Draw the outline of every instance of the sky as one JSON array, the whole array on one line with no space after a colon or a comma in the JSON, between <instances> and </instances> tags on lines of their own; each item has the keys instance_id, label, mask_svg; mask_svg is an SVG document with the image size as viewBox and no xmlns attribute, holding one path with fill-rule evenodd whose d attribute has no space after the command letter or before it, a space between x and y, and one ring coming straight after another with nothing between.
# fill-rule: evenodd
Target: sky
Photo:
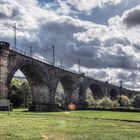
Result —
<instances>
[{"instance_id":1,"label":"sky","mask_svg":"<svg viewBox=\"0 0 140 140\"><path fill-rule=\"evenodd\" d=\"M56 46L55 47L56 63L60 63L61 58L64 66L74 70L78 70L78 58L81 62L81 71L97 79L104 81L108 81L112 84L119 85L121 80L123 82L123 86L132 89L140 90L140 20L140 0L0 0L0 40L9 42L14 47L14 35L13 26L15 22L17 26L17 48L29 52L31 46L32 46L34 55L44 58L52 62L52 45Z\"/></svg>"}]
</instances>

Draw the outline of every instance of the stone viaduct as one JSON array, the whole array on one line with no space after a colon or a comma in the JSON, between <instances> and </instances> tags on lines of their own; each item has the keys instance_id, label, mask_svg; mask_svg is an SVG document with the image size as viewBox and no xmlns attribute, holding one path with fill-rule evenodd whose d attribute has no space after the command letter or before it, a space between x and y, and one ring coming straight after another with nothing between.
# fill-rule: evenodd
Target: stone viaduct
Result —
<instances>
[{"instance_id":1,"label":"stone viaduct","mask_svg":"<svg viewBox=\"0 0 140 140\"><path fill-rule=\"evenodd\" d=\"M111 99L115 99L117 95L121 94L125 94L132 95L134 91L129 90L118 87L114 85L111 85L106 82L99 81L89 77L87 77L83 74L79 74L75 72L73 72L63 67L57 65L57 66L47 62L46 60L40 60L20 50L15 50L11 48L10 47L9 43L4 42L0 42L0 99L7 99L8 95L8 89L10 85L12 79L15 73L19 70L24 74L29 84L32 95L32 103L30 107L30 110L35 111L50 111L54 110L58 107L55 103L55 95L57 86L59 82L60 82L63 87L65 95L65 104L66 108L69 103L75 103L78 109L79 108L85 108L87 104L86 101L86 91L89 87L90 88L92 92L95 99L99 99L105 96L107 96L111 98Z\"/></svg>"}]
</instances>

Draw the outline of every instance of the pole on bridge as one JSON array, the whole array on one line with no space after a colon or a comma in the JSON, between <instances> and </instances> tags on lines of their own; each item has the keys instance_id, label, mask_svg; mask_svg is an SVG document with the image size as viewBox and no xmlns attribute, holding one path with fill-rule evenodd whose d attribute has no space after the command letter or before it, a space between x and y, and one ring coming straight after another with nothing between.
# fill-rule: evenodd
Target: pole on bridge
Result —
<instances>
[{"instance_id":1,"label":"pole on bridge","mask_svg":"<svg viewBox=\"0 0 140 140\"><path fill-rule=\"evenodd\" d=\"M120 84L120 88L123 88L123 81L121 79Z\"/></svg>"},{"instance_id":2,"label":"pole on bridge","mask_svg":"<svg viewBox=\"0 0 140 140\"><path fill-rule=\"evenodd\" d=\"M13 27L14 29L14 46L16 50L17 48L17 27L16 22Z\"/></svg>"},{"instance_id":3,"label":"pole on bridge","mask_svg":"<svg viewBox=\"0 0 140 140\"><path fill-rule=\"evenodd\" d=\"M55 66L55 46L54 45L52 46L53 50L53 63Z\"/></svg>"},{"instance_id":4,"label":"pole on bridge","mask_svg":"<svg viewBox=\"0 0 140 140\"><path fill-rule=\"evenodd\" d=\"M79 71L78 69L79 73L80 75L80 67L81 63L79 58L78 61Z\"/></svg>"},{"instance_id":5,"label":"pole on bridge","mask_svg":"<svg viewBox=\"0 0 140 140\"><path fill-rule=\"evenodd\" d=\"M30 55L32 56L33 51L32 50L32 46L30 46Z\"/></svg>"},{"instance_id":6,"label":"pole on bridge","mask_svg":"<svg viewBox=\"0 0 140 140\"><path fill-rule=\"evenodd\" d=\"M61 58L61 69L63 67L62 60Z\"/></svg>"}]
</instances>

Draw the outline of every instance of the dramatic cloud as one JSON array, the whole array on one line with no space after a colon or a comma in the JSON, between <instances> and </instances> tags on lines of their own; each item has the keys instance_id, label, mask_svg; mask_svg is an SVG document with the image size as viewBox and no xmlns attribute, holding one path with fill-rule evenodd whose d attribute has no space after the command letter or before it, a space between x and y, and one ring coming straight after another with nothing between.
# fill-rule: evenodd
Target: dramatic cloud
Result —
<instances>
[{"instance_id":1,"label":"dramatic cloud","mask_svg":"<svg viewBox=\"0 0 140 140\"><path fill-rule=\"evenodd\" d=\"M135 26L140 25L140 17L139 19L140 13L140 6L138 6L134 8L130 10L129 10L123 14L123 18L122 16L123 20L124 24L125 24L129 27L131 27Z\"/></svg>"},{"instance_id":2,"label":"dramatic cloud","mask_svg":"<svg viewBox=\"0 0 140 140\"><path fill-rule=\"evenodd\" d=\"M60 4L60 8L68 13L69 10L70 12L70 8L71 9L81 12L85 12L89 13L94 9L92 8L98 7L102 7L108 5L116 5L120 3L122 1L120 0L99 0L101 1L95 0L70 0L62 1L64 0L59 0L58 3Z\"/></svg>"},{"instance_id":3,"label":"dramatic cloud","mask_svg":"<svg viewBox=\"0 0 140 140\"><path fill-rule=\"evenodd\" d=\"M95 7L102 8L111 5L115 6L121 3L121 0L102 0L98 1L94 0L71 0L65 1L59 0L54 4L50 3L46 3L40 4L40 2L36 0L0 0L0 40L2 40L10 42L12 47L14 44L14 35L13 26L15 22L17 25L17 47L26 51L29 52L29 46L32 46L33 48L34 55L39 56L45 58L49 61L52 61L52 50L51 46L54 45L56 54L56 62L59 63L61 58L63 61L63 65L75 70L77 70L78 59L82 60L81 61L81 71L86 73L89 75L105 81L109 78L112 83L114 80L114 84L119 84L119 80L125 79L130 82L125 85L132 89L132 82L134 81L138 81L139 74L137 70L139 70L140 66L140 60L139 49L140 51L139 38L140 34L137 28L129 29L125 27L135 26L139 24L139 20L136 18L139 14L139 6L128 10L121 14L123 16L117 15L109 19L108 20L108 25L96 24L96 21L94 22L83 20L78 17L77 13L83 12L90 13ZM137 89L140 84L137 82Z\"/></svg>"}]
</instances>

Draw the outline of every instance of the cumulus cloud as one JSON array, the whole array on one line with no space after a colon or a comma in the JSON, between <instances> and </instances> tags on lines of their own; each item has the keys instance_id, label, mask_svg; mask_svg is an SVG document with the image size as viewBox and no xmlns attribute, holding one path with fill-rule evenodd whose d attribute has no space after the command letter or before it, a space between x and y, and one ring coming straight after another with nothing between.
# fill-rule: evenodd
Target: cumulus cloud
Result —
<instances>
[{"instance_id":1,"label":"cumulus cloud","mask_svg":"<svg viewBox=\"0 0 140 140\"><path fill-rule=\"evenodd\" d=\"M99 0L101 1L97 0L68 0L62 1L64 0L59 0L58 2L60 5L60 9L65 12L65 10L67 14L69 10L69 12L71 12L70 9L81 12L84 12L91 13L92 10L97 7L103 7L107 5L116 5L120 3L121 3L122 0Z\"/></svg>"},{"instance_id":2,"label":"cumulus cloud","mask_svg":"<svg viewBox=\"0 0 140 140\"><path fill-rule=\"evenodd\" d=\"M123 23L127 25L127 27L131 27L135 26L140 25L140 17L139 19L140 13L140 6L136 6L138 7L132 8L132 9L125 12L122 17Z\"/></svg>"},{"instance_id":3,"label":"cumulus cloud","mask_svg":"<svg viewBox=\"0 0 140 140\"><path fill-rule=\"evenodd\" d=\"M137 79L137 72L134 74L129 74L129 72L135 69L139 69L140 65L140 56L138 51L139 45L135 40L132 40L132 36L128 30L122 26L126 23L121 21L129 16L130 11L125 12L122 17L116 16L110 19L108 26L106 25L95 24L94 22L86 21L81 20L77 17L69 15L73 7L78 11L83 11L90 12L93 8L98 6L100 7L104 6L108 4L114 5L119 4L122 0L114 0L88 1L81 0L70 1L72 0L64 1L58 1L58 3L61 3L61 9L54 10L48 6L48 3L42 6L38 1L34 0L20 0L22 1L14 0L2 0L0 3L0 29L1 27L0 34L1 34L0 39L10 42L13 47L13 37L14 33L12 27L15 22L17 23L17 47L26 51L29 51L29 46L32 46L34 54L52 61L52 50L51 46L54 45L56 54L56 62L59 63L61 58L63 61L63 65L68 67L72 69L77 69L77 65L78 59L81 59L81 70L86 73L93 76L103 80L107 80L109 75L116 83L122 78L127 77L131 80ZM140 34L135 31L134 29L133 32L137 37ZM124 74L122 69L125 69L129 75Z\"/></svg>"},{"instance_id":4,"label":"cumulus cloud","mask_svg":"<svg viewBox=\"0 0 140 140\"><path fill-rule=\"evenodd\" d=\"M128 26L128 29L132 27L135 27L140 25L140 18L139 20L140 12L140 5L137 6L132 8L125 11L122 15L123 16L116 15L116 16L109 19L108 21L109 25L115 25L119 26L117 25L123 26L124 24L127 28Z\"/></svg>"}]
</instances>

